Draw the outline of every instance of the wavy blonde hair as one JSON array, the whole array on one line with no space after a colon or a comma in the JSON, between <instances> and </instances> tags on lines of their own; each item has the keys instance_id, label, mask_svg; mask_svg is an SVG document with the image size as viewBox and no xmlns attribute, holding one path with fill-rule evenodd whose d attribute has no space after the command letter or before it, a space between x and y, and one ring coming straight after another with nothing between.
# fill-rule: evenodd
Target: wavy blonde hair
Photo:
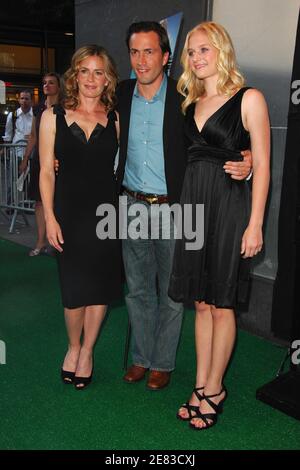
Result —
<instances>
[{"instance_id":1,"label":"wavy blonde hair","mask_svg":"<svg viewBox=\"0 0 300 470\"><path fill-rule=\"evenodd\" d=\"M230 37L224 27L214 22L202 22L192 29L187 35L181 57L181 63L183 67L183 72L178 81L177 89L185 98L182 104L182 110L185 115L187 107L192 103L196 102L205 92L203 80L198 79L190 67L189 63L188 48L191 35L196 32L202 31L207 35L209 43L218 50L216 67L218 72L217 89L218 93L223 94L229 97L244 85L245 81L237 66L234 48Z\"/></svg>"},{"instance_id":2,"label":"wavy blonde hair","mask_svg":"<svg viewBox=\"0 0 300 470\"><path fill-rule=\"evenodd\" d=\"M114 61L103 47L96 45L87 45L78 49L73 55L70 68L64 74L65 97L63 104L66 109L75 109L79 106L78 87L76 78L79 70L80 64L86 58L93 56L98 56L103 60L105 76L108 82L108 84L103 91L100 98L100 102L103 103L107 111L111 110L115 107L116 101L115 92L118 81L118 77Z\"/></svg>"}]
</instances>

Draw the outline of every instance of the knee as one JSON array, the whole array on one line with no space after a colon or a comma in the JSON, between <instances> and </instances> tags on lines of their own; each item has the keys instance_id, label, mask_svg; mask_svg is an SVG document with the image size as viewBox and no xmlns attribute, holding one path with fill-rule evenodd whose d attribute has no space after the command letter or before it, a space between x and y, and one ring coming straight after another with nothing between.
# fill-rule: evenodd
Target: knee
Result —
<instances>
[{"instance_id":1,"label":"knee","mask_svg":"<svg viewBox=\"0 0 300 470\"><path fill-rule=\"evenodd\" d=\"M219 308L214 307L216 306L211 306L211 312L214 319L215 320L222 320L229 317L233 312L231 309Z\"/></svg>"},{"instance_id":2,"label":"knee","mask_svg":"<svg viewBox=\"0 0 300 470\"><path fill-rule=\"evenodd\" d=\"M201 315L210 314L211 312L211 306L207 304L204 302L195 302L195 307L196 313L197 315Z\"/></svg>"}]
</instances>

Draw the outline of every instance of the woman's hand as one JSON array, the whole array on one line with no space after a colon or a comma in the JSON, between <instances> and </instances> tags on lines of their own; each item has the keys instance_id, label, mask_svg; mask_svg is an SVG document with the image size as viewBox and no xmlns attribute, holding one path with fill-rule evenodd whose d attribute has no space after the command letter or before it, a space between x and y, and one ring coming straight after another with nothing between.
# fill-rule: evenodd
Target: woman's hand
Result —
<instances>
[{"instance_id":1,"label":"woman's hand","mask_svg":"<svg viewBox=\"0 0 300 470\"><path fill-rule=\"evenodd\" d=\"M243 235L241 247L241 255L243 255L243 258L253 257L259 252L261 251L263 244L262 228L258 226L254 226L248 225L248 226Z\"/></svg>"},{"instance_id":2,"label":"woman's hand","mask_svg":"<svg viewBox=\"0 0 300 470\"><path fill-rule=\"evenodd\" d=\"M64 242L60 226L59 225L54 216L46 220L46 231L48 240L51 246L55 247L54 248L60 252L64 251L63 250L61 246Z\"/></svg>"}]
</instances>

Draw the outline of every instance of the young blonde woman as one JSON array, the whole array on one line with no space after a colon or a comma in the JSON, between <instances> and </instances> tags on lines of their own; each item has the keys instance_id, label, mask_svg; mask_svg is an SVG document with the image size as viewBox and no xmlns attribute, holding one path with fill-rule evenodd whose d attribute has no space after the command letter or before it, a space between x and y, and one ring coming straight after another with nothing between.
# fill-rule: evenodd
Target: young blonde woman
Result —
<instances>
[{"instance_id":1,"label":"young blonde woman","mask_svg":"<svg viewBox=\"0 0 300 470\"><path fill-rule=\"evenodd\" d=\"M110 238L99 239L95 230L100 219L95 213L101 203L110 204L116 208L118 200L114 172L114 161L118 146L118 120L114 109L117 74L113 63L105 50L96 44L78 49L73 56L70 69L65 74L66 97L64 107L58 106L43 113L40 128L40 186L46 222L47 235L49 242L57 251L59 273L66 323L69 339L69 347L62 366L61 375L65 384L74 383L77 389L82 390L91 382L93 368L93 350L108 303L121 296L121 257L119 240ZM59 160L59 170L55 180L53 161L55 157Z\"/></svg>"},{"instance_id":2,"label":"young blonde woman","mask_svg":"<svg viewBox=\"0 0 300 470\"><path fill-rule=\"evenodd\" d=\"M189 421L194 430L205 430L216 424L218 415L228 394L223 379L235 343L236 329L234 310L237 300L242 299L247 289L249 259L261 251L263 243L262 227L269 184L270 131L267 106L263 95L256 89L244 87L244 79L237 69L233 46L229 35L222 26L212 22L203 22L188 33L182 55L183 72L178 83L178 89L185 97L182 107L185 118L185 132L190 141L188 163L183 186L181 205L190 204L195 210L196 204L204 204L204 243L202 248L196 251L187 249L185 239L177 240L169 291L169 295L176 301L193 301L195 305L195 333L197 364L197 371L195 387L189 400L178 410L177 418ZM223 167L227 160L240 160L240 151L251 146L253 169L252 198L247 181L237 181L224 174Z\"/></svg>"}]
</instances>

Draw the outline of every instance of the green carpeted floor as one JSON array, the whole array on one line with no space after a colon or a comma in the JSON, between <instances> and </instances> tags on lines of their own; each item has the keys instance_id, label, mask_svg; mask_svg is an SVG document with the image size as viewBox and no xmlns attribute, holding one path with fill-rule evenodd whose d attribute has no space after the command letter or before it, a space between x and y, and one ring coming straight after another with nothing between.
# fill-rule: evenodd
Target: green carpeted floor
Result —
<instances>
[{"instance_id":1,"label":"green carpeted floor","mask_svg":"<svg viewBox=\"0 0 300 470\"><path fill-rule=\"evenodd\" d=\"M122 368L127 316L124 304L112 307L97 344L95 354L95 370L93 384L83 391L77 391L71 386L66 386L60 381L59 370L66 348L66 337L58 283L55 259L43 256L34 258L27 257L27 249L0 239L0 339L6 343L7 360L5 365L0 365L0 449L67 449L146 450L249 449L300 449L300 422L295 420L255 399L256 389L273 378L284 354L282 348L239 330L236 350L225 381L229 392L229 396L217 426L205 432L196 432L175 417L178 406L187 399L193 386L195 371L193 332L193 312L186 311L176 369L173 374L171 384L164 390L152 392L145 388L145 382L132 385L122 382Z\"/></svg>"}]
</instances>

